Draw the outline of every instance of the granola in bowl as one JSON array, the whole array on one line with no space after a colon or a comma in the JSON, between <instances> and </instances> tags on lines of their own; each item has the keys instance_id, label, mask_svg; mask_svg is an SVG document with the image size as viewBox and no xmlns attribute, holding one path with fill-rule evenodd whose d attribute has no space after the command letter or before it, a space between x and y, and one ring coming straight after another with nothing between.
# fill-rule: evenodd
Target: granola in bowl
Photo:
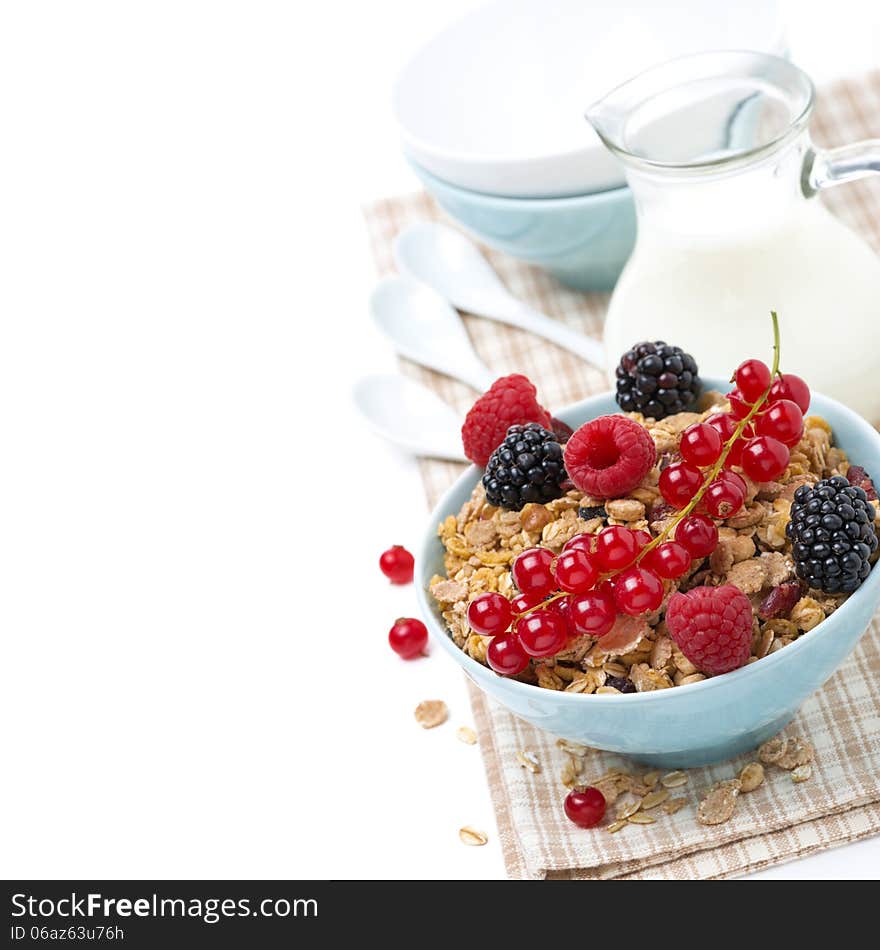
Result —
<instances>
[{"instance_id":1,"label":"granola in bowl","mask_svg":"<svg viewBox=\"0 0 880 950\"><path fill-rule=\"evenodd\" d=\"M806 588L797 577L786 530L795 490L839 474L858 484L867 480L863 469L850 464L845 452L833 444L833 433L823 418L807 415L802 439L793 449L789 465L779 479L759 484L747 479L746 505L734 516L718 521L718 545L709 557L695 560L681 580L669 581L663 607L646 616L624 651L605 649L601 639L582 636L553 657L533 659L518 679L549 689L583 693L640 692L686 685L706 678L670 639L663 617L665 605L674 591L732 583L751 600L753 611L750 663L781 649L815 628L845 600L847 594L827 594ZM450 515L437 528L445 550L446 576L436 575L429 586L455 643L471 657L484 665L490 637L473 632L467 621L468 604L479 594L495 591L511 599L517 592L510 569L515 557L538 545L558 556L566 542L581 534L596 535L609 524L660 535L672 512L658 491L660 471L677 459L681 433L690 426L730 407L720 393L705 393L702 400L703 411L679 413L656 422L632 413L629 417L645 427L657 448L657 462L641 482L623 497L599 501L572 487L561 497L545 503L530 503L518 512L491 506L480 483L456 516ZM880 528L880 504L872 491L876 525Z\"/></svg>"},{"instance_id":2,"label":"granola in bowl","mask_svg":"<svg viewBox=\"0 0 880 950\"><path fill-rule=\"evenodd\" d=\"M625 355L618 370L618 403L642 408L590 419L574 432L516 421L502 433L492 415L479 418L475 432L483 447L495 443L482 479L457 513L447 515L438 527L446 572L432 576L429 587L452 641L471 658L502 676L550 690L592 694L644 693L692 684L760 660L811 633L864 581L877 558L880 509L869 473L849 460L824 417L807 414L810 391L799 377L778 372L778 330L773 369L754 359L739 366L733 392L701 392L693 358L666 344L642 344ZM495 392L496 405L504 406L503 393ZM663 387L679 386L670 398Z\"/></svg>"}]
</instances>

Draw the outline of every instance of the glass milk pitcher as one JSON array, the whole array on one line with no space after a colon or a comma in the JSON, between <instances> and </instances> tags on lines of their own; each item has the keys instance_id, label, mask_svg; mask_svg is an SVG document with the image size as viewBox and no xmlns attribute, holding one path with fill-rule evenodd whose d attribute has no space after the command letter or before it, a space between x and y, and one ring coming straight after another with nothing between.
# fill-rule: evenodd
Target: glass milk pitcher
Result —
<instances>
[{"instance_id":1,"label":"glass milk pitcher","mask_svg":"<svg viewBox=\"0 0 880 950\"><path fill-rule=\"evenodd\" d=\"M623 162L637 208L638 234L635 249L613 293L605 325L605 344L611 363L636 341L663 339L693 353L703 374L729 377L741 360L754 356L770 360L772 340L769 312L776 309L780 318L782 369L803 376L811 387L844 402L874 423L880 422L880 260L858 236L830 214L814 196L824 188L880 171L880 139L823 151L813 147L807 127L815 101L812 83L802 71L783 59L751 52L714 52L683 57L647 71L611 92L588 111L587 117L609 149Z\"/></svg>"}]
</instances>

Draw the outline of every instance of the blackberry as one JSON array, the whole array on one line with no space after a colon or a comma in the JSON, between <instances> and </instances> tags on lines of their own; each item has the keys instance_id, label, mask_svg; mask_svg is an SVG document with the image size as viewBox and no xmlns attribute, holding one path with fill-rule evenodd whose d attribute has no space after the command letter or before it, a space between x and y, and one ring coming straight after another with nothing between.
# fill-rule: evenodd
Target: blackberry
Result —
<instances>
[{"instance_id":1,"label":"blackberry","mask_svg":"<svg viewBox=\"0 0 880 950\"><path fill-rule=\"evenodd\" d=\"M793 545L792 551L798 577L812 588L831 594L850 593L858 588L871 570L869 559L879 545L874 523L874 510L863 489L839 475L818 482L814 486L802 485L795 493L786 533Z\"/></svg>"},{"instance_id":2,"label":"blackberry","mask_svg":"<svg viewBox=\"0 0 880 950\"><path fill-rule=\"evenodd\" d=\"M691 355L683 352L679 347L669 345L662 341L638 343L624 354L616 370L616 401L624 412L637 412L656 420L694 408L700 385L697 364Z\"/></svg>"},{"instance_id":3,"label":"blackberry","mask_svg":"<svg viewBox=\"0 0 880 950\"><path fill-rule=\"evenodd\" d=\"M509 428L503 441L495 450L489 460L482 481L490 505L518 511L528 503L544 503L560 497L563 493L561 485L567 480L563 459L563 451L554 434L537 423L514 425Z\"/></svg>"}]
</instances>

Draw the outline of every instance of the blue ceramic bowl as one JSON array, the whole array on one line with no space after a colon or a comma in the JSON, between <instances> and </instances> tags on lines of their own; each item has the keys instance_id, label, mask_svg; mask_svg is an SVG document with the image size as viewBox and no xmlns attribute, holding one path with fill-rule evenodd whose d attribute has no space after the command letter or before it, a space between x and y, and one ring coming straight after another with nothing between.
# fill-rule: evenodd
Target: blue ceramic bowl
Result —
<instances>
[{"instance_id":1,"label":"blue ceramic bowl","mask_svg":"<svg viewBox=\"0 0 880 950\"><path fill-rule=\"evenodd\" d=\"M428 191L447 213L478 239L490 247L547 270L565 284L580 290L610 290L614 285L633 248L636 232L635 208L630 190L625 188L574 197L533 199L498 197L464 189L448 184L411 162L412 166Z\"/></svg>"},{"instance_id":2,"label":"blue ceramic bowl","mask_svg":"<svg viewBox=\"0 0 880 950\"><path fill-rule=\"evenodd\" d=\"M453 643L427 586L433 574L443 574L443 549L436 535L436 525L449 514L457 514L483 472L472 465L442 499L431 516L419 556L416 576L420 605L436 647L449 654L477 686L516 715L552 734L596 748L627 754L655 767L686 768L723 760L755 748L788 724L802 703L830 677L862 636L880 602L880 568L875 567L861 588L819 626L785 648L739 670L690 685L659 691L622 695L585 695L553 691L503 678L470 658ZM864 465L869 472L880 473L880 434L855 413L831 399L814 394L811 412L823 416L833 427L835 440L856 464ZM573 428L595 417L618 411L612 393L587 399L557 414ZM723 380L707 380L708 384L723 391Z\"/></svg>"}]
</instances>

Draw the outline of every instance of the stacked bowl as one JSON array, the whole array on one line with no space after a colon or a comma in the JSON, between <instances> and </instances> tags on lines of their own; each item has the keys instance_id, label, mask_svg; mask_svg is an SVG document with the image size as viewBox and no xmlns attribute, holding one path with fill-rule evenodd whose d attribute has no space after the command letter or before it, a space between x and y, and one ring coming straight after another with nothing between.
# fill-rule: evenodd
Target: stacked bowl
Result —
<instances>
[{"instance_id":1,"label":"stacked bowl","mask_svg":"<svg viewBox=\"0 0 880 950\"><path fill-rule=\"evenodd\" d=\"M784 52L779 6L775 0L744 0L737 4L719 5L700 0L682 0L673 6L642 0L495 0L464 17L425 45L398 75L393 92L393 106L406 155L418 177L446 212L486 245L547 269L564 283L586 291L612 288L632 249L636 229L635 208L621 168L582 116L587 106L619 84L647 67L678 55L710 49L752 49L779 54Z\"/></svg>"}]
</instances>

